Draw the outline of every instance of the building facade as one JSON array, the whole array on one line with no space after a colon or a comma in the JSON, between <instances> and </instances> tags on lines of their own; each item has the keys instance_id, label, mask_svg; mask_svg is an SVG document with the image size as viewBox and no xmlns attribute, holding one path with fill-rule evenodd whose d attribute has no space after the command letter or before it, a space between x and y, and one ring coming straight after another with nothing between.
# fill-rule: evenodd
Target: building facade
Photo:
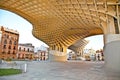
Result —
<instances>
[{"instance_id":1,"label":"building facade","mask_svg":"<svg viewBox=\"0 0 120 80\"><path fill-rule=\"evenodd\" d=\"M104 61L104 59L103 50L101 49L102 50L97 50L96 53L96 60L100 61Z\"/></svg>"},{"instance_id":2,"label":"building facade","mask_svg":"<svg viewBox=\"0 0 120 80\"><path fill-rule=\"evenodd\" d=\"M76 56L77 56L74 51L70 51L68 54L68 60L76 60Z\"/></svg>"},{"instance_id":3,"label":"building facade","mask_svg":"<svg viewBox=\"0 0 120 80\"><path fill-rule=\"evenodd\" d=\"M48 59L48 52L47 51L39 50L38 50L35 55L35 60L42 61L44 61Z\"/></svg>"},{"instance_id":4,"label":"building facade","mask_svg":"<svg viewBox=\"0 0 120 80\"><path fill-rule=\"evenodd\" d=\"M6 60L7 59L16 59L17 57L16 56L18 49L19 34L17 31L3 27L4 26L0 26L0 59Z\"/></svg>"},{"instance_id":5,"label":"building facade","mask_svg":"<svg viewBox=\"0 0 120 80\"><path fill-rule=\"evenodd\" d=\"M96 51L95 50L91 48L92 49L84 49L84 53L83 57L87 60L85 61L92 61L90 60L95 61L96 59Z\"/></svg>"},{"instance_id":6,"label":"building facade","mask_svg":"<svg viewBox=\"0 0 120 80\"><path fill-rule=\"evenodd\" d=\"M19 44L18 49L17 58L21 60L33 60L34 58L34 46L32 44L28 43L29 44Z\"/></svg>"}]
</instances>

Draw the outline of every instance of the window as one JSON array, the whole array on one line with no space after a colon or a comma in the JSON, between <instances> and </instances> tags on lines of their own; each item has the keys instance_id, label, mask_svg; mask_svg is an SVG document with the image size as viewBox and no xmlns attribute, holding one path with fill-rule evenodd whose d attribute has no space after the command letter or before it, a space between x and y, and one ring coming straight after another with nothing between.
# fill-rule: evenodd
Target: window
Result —
<instances>
[{"instance_id":1,"label":"window","mask_svg":"<svg viewBox=\"0 0 120 80\"><path fill-rule=\"evenodd\" d=\"M18 59L20 59L20 54L18 54Z\"/></svg>"},{"instance_id":2,"label":"window","mask_svg":"<svg viewBox=\"0 0 120 80\"><path fill-rule=\"evenodd\" d=\"M13 54L15 54L15 51L13 51Z\"/></svg>"},{"instance_id":3,"label":"window","mask_svg":"<svg viewBox=\"0 0 120 80\"><path fill-rule=\"evenodd\" d=\"M44 51L44 55L45 57L45 53Z\"/></svg>"},{"instance_id":4,"label":"window","mask_svg":"<svg viewBox=\"0 0 120 80\"><path fill-rule=\"evenodd\" d=\"M24 50L25 52L25 47Z\"/></svg>"},{"instance_id":5,"label":"window","mask_svg":"<svg viewBox=\"0 0 120 80\"><path fill-rule=\"evenodd\" d=\"M42 56L42 53L39 54Z\"/></svg>"},{"instance_id":6,"label":"window","mask_svg":"<svg viewBox=\"0 0 120 80\"><path fill-rule=\"evenodd\" d=\"M6 45L5 46L4 44L3 49L6 49Z\"/></svg>"},{"instance_id":7,"label":"window","mask_svg":"<svg viewBox=\"0 0 120 80\"><path fill-rule=\"evenodd\" d=\"M14 41L14 45L18 44L16 43L18 42Z\"/></svg>"},{"instance_id":8,"label":"window","mask_svg":"<svg viewBox=\"0 0 120 80\"><path fill-rule=\"evenodd\" d=\"M9 49L11 49L11 46L9 44Z\"/></svg>"},{"instance_id":9,"label":"window","mask_svg":"<svg viewBox=\"0 0 120 80\"><path fill-rule=\"evenodd\" d=\"M15 50L16 49L15 45L13 49Z\"/></svg>"},{"instance_id":10,"label":"window","mask_svg":"<svg viewBox=\"0 0 120 80\"><path fill-rule=\"evenodd\" d=\"M29 52L29 47L27 51Z\"/></svg>"},{"instance_id":11,"label":"window","mask_svg":"<svg viewBox=\"0 0 120 80\"><path fill-rule=\"evenodd\" d=\"M5 51L3 51L2 54L5 54Z\"/></svg>"},{"instance_id":12,"label":"window","mask_svg":"<svg viewBox=\"0 0 120 80\"><path fill-rule=\"evenodd\" d=\"M7 40L4 40L4 44L7 44Z\"/></svg>"},{"instance_id":13,"label":"window","mask_svg":"<svg viewBox=\"0 0 120 80\"><path fill-rule=\"evenodd\" d=\"M8 54L10 54L10 51L8 51Z\"/></svg>"},{"instance_id":14,"label":"window","mask_svg":"<svg viewBox=\"0 0 120 80\"><path fill-rule=\"evenodd\" d=\"M12 41L10 39L9 44L12 44Z\"/></svg>"},{"instance_id":15,"label":"window","mask_svg":"<svg viewBox=\"0 0 120 80\"><path fill-rule=\"evenodd\" d=\"M21 51L21 47L19 47L19 51Z\"/></svg>"}]
</instances>

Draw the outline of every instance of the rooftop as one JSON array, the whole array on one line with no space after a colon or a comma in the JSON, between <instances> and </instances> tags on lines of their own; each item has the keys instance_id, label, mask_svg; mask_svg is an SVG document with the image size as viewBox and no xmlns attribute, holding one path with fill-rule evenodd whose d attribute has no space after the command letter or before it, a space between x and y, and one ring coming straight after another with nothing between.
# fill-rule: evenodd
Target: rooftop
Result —
<instances>
[{"instance_id":1,"label":"rooftop","mask_svg":"<svg viewBox=\"0 0 120 80\"><path fill-rule=\"evenodd\" d=\"M20 33L16 30L11 29L1 26L0 27L0 31L3 27L3 30L9 32L17 34L18 34Z\"/></svg>"}]
</instances>

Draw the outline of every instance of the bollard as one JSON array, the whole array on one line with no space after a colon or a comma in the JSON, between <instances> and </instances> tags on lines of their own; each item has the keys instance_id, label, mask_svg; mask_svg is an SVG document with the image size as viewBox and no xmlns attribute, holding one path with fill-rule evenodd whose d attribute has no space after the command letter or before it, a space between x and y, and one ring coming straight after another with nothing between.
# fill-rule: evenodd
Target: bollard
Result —
<instances>
[{"instance_id":1,"label":"bollard","mask_svg":"<svg viewBox=\"0 0 120 80\"><path fill-rule=\"evenodd\" d=\"M27 64L25 62L24 67L24 72L27 72Z\"/></svg>"}]
</instances>

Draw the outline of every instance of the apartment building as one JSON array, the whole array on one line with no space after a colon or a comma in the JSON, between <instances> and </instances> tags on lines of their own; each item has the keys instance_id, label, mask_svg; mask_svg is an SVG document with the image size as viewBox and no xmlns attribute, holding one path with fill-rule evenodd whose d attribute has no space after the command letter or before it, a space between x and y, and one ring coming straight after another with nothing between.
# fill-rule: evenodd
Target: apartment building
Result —
<instances>
[{"instance_id":1,"label":"apartment building","mask_svg":"<svg viewBox=\"0 0 120 80\"><path fill-rule=\"evenodd\" d=\"M31 43L28 43L24 44L20 44L18 45L18 49L17 58L21 60L33 60L34 58L34 47Z\"/></svg>"},{"instance_id":2,"label":"apartment building","mask_svg":"<svg viewBox=\"0 0 120 80\"><path fill-rule=\"evenodd\" d=\"M17 57L16 56L18 49L19 34L19 32L15 30L6 28L7 27L0 26L0 59L6 60L7 59L16 59Z\"/></svg>"}]
</instances>

